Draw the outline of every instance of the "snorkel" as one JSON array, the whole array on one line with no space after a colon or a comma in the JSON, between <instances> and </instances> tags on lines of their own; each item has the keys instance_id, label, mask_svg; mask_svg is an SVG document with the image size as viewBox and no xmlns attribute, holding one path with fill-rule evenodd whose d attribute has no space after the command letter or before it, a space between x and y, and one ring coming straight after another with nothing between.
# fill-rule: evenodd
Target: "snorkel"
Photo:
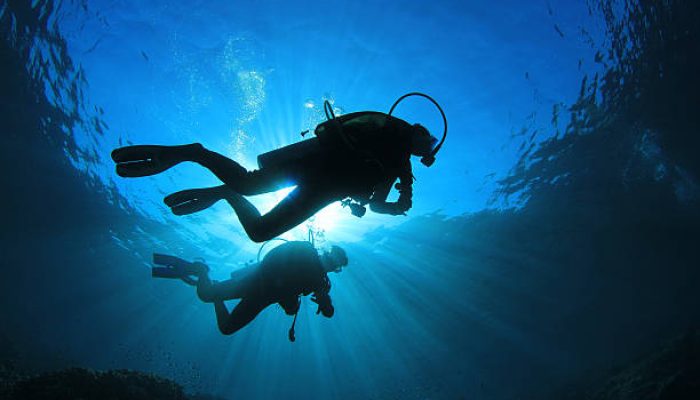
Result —
<instances>
[{"instance_id":1,"label":"snorkel","mask_svg":"<svg viewBox=\"0 0 700 400\"><path fill-rule=\"evenodd\" d=\"M430 101L436 106L440 113L442 117L444 126L444 131L441 139L437 146L433 149L431 153L421 158L421 163L428 167L432 166L435 161L435 157L443 145L447 135L447 120L444 112L438 103L430 96L426 94L419 92L412 92L406 94L397 99L390 109L388 115L391 116L394 110L399 103L407 97L416 96L424 97Z\"/></svg>"}]
</instances>

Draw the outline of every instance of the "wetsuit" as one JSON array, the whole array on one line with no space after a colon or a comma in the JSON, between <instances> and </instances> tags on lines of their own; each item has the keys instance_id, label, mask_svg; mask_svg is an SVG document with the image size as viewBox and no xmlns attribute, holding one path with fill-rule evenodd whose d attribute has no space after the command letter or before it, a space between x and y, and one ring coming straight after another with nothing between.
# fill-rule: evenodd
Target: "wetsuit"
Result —
<instances>
[{"instance_id":1,"label":"wetsuit","mask_svg":"<svg viewBox=\"0 0 700 400\"><path fill-rule=\"evenodd\" d=\"M404 214L412 205L412 174L410 158L410 143L411 125L402 120L375 112L361 112L345 115L318 126L317 131L322 150L284 164L248 171L236 162L217 153L206 150L194 160L208 168L232 190L237 194L247 196L271 192L286 187L296 185L295 189L267 214L261 216L256 208L241 196L231 195L222 195L233 207L249 237L253 240L259 242L271 239L298 225L332 202L350 197L369 205L374 212L395 215ZM398 178L400 197L395 203L386 201L393 184ZM336 130L339 125L348 142L339 140Z\"/></svg>"},{"instance_id":2,"label":"wetsuit","mask_svg":"<svg viewBox=\"0 0 700 400\"><path fill-rule=\"evenodd\" d=\"M221 282L212 282L206 277L200 278L197 289L200 299L205 302L212 302L216 305L217 322L222 333L231 334L248 324L265 308L275 303L279 303L288 315L293 315L299 310L299 296L313 294L314 301L318 303L320 312L327 317L333 317L334 310L329 293L331 286L316 249L308 242L288 242L271 250L259 264L234 272L232 279ZM223 300L242 299L230 313L226 310Z\"/></svg>"}]
</instances>

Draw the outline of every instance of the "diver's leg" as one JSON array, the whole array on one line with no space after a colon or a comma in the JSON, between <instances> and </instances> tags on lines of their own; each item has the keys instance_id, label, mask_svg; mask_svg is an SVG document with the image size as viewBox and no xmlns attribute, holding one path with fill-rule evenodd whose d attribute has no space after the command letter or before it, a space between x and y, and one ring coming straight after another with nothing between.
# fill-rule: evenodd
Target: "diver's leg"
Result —
<instances>
[{"instance_id":1,"label":"diver's leg","mask_svg":"<svg viewBox=\"0 0 700 400\"><path fill-rule=\"evenodd\" d=\"M252 321L261 311L273 303L257 298L243 298L234 308L230 313L228 311L223 301L218 301L214 302L216 316L218 327L222 334L226 335L230 335L238 331Z\"/></svg>"},{"instance_id":2,"label":"diver's leg","mask_svg":"<svg viewBox=\"0 0 700 400\"><path fill-rule=\"evenodd\" d=\"M206 302L211 302L236 299L253 296L259 294L264 283L262 275L255 266L249 266L239 270L238 269L234 279L230 279L220 282L213 282L209 277L207 271L198 275L197 288L197 294L201 301Z\"/></svg>"},{"instance_id":3,"label":"diver's leg","mask_svg":"<svg viewBox=\"0 0 700 400\"><path fill-rule=\"evenodd\" d=\"M262 242L273 238L297 226L336 199L327 193L322 186L310 186L300 185L291 192L267 214L263 215L244 197L236 193L231 194L225 198L233 208L250 239L256 242Z\"/></svg>"},{"instance_id":4,"label":"diver's leg","mask_svg":"<svg viewBox=\"0 0 700 400\"><path fill-rule=\"evenodd\" d=\"M292 171L286 169L276 168L264 168L259 170L249 171L235 161L218 153L214 152L202 147L201 151L196 152L194 156L190 161L196 162L209 170L231 189L240 194L248 196L271 192L295 185L294 178Z\"/></svg>"},{"instance_id":5,"label":"diver's leg","mask_svg":"<svg viewBox=\"0 0 700 400\"><path fill-rule=\"evenodd\" d=\"M116 169L119 176L126 177L139 177L157 174L166 170L182 162L195 162L207 168L223 182L235 191L244 195L253 195L275 191L294 184L292 173L287 169L271 168L254 171L248 171L237 162L218 153L208 150L198 143L188 145L172 146L142 145L130 146L115 149L112 153L112 158L117 164Z\"/></svg>"},{"instance_id":6,"label":"diver's leg","mask_svg":"<svg viewBox=\"0 0 700 400\"><path fill-rule=\"evenodd\" d=\"M207 273L198 277L197 286L197 295L202 302L213 302L227 300L237 299L241 298L247 294L250 288L249 287L252 283L250 279L236 280L231 279L219 282L212 282Z\"/></svg>"}]
</instances>

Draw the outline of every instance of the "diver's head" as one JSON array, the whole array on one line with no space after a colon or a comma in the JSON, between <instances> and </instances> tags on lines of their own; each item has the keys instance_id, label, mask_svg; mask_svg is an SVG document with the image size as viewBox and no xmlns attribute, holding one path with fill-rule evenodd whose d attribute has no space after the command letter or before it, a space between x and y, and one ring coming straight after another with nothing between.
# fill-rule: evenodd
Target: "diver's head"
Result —
<instances>
[{"instance_id":1,"label":"diver's head","mask_svg":"<svg viewBox=\"0 0 700 400\"><path fill-rule=\"evenodd\" d=\"M326 252L321 256L322 264L326 272L340 272L342 268L348 264L348 258L345 251L341 247L333 245L330 250Z\"/></svg>"},{"instance_id":2,"label":"diver's head","mask_svg":"<svg viewBox=\"0 0 700 400\"><path fill-rule=\"evenodd\" d=\"M411 136L411 154L420 157L426 157L430 156L438 142L438 139L432 135L430 133L426 128L419 124L414 124Z\"/></svg>"}]
</instances>

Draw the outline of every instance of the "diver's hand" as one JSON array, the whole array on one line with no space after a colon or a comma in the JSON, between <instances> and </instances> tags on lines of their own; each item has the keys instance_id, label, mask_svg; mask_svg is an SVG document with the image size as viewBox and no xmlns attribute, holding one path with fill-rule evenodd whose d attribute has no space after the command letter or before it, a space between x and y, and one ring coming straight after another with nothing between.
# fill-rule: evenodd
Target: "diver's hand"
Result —
<instances>
[{"instance_id":1,"label":"diver's hand","mask_svg":"<svg viewBox=\"0 0 700 400\"><path fill-rule=\"evenodd\" d=\"M329 299L326 295L321 298L317 297L316 292L311 296L310 300L318 305L316 313L317 315L321 313L327 318L331 318L334 313L334 308Z\"/></svg>"},{"instance_id":2,"label":"diver's hand","mask_svg":"<svg viewBox=\"0 0 700 400\"><path fill-rule=\"evenodd\" d=\"M327 318L331 318L334 314L334 308L332 304L329 304L328 306L321 309L322 314Z\"/></svg>"}]
</instances>

